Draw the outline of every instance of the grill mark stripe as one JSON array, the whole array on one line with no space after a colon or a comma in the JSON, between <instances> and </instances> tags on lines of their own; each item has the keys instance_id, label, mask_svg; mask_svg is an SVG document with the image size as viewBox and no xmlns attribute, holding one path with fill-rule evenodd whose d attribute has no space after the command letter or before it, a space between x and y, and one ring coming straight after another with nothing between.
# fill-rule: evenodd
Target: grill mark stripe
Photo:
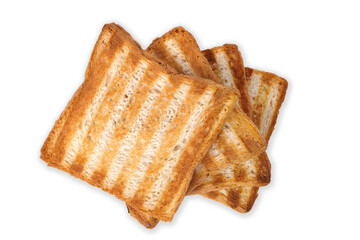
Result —
<instances>
[{"instance_id":1,"label":"grill mark stripe","mask_svg":"<svg viewBox=\"0 0 360 240\"><path fill-rule=\"evenodd\" d=\"M154 158L155 159L162 159L166 160L168 156L174 149L178 147L176 144L182 130L185 126L186 122L186 118L193 110L200 95L195 94L194 91L195 89L192 87L189 91L184 102L186 103L179 108L174 121L181 119L183 121L178 121L176 128L172 128L165 136L164 139L168 139L167 141L162 143L159 149L166 149L168 151L158 152ZM138 189L134 195L133 200L139 203L139 204L143 203L144 196L147 196L149 191L150 191L155 179L157 178L157 174L163 166L163 161L157 163L152 165L146 170L145 176L152 176L149 178L144 178Z\"/></svg>"},{"instance_id":2,"label":"grill mark stripe","mask_svg":"<svg viewBox=\"0 0 360 240\"><path fill-rule=\"evenodd\" d=\"M239 206L240 200L239 202L240 198L240 194L239 191L237 191L232 189L227 192L227 200L229 204L230 207L234 209L235 209Z\"/></svg>"},{"instance_id":3,"label":"grill mark stripe","mask_svg":"<svg viewBox=\"0 0 360 240\"><path fill-rule=\"evenodd\" d=\"M132 125L126 135L125 139L121 144L113 161L110 166L103 183L106 189L111 189L115 183L119 174L122 170L125 163L130 160L129 156L136 144L138 135L143 128L143 126L146 122L150 113L154 102L156 102L167 82L167 77L161 75L154 84L154 90L150 92L145 102L141 107L141 109L138 115L134 120Z\"/></svg>"},{"instance_id":4,"label":"grill mark stripe","mask_svg":"<svg viewBox=\"0 0 360 240\"><path fill-rule=\"evenodd\" d=\"M203 50L202 53L205 57L211 66L214 73L219 77L219 75L217 73L218 68L217 65L215 54L213 50L211 49L205 49L207 50ZM219 83L221 83L220 81Z\"/></svg>"},{"instance_id":5,"label":"grill mark stripe","mask_svg":"<svg viewBox=\"0 0 360 240\"><path fill-rule=\"evenodd\" d=\"M104 128L104 129L101 133L100 138L97 143L92 153L85 164L82 174L84 178L90 178L97 167L104 150L106 148L113 137L113 134L115 130L116 124L113 123L117 121L121 118L123 112L140 82L148 66L147 62L140 61L137 68L130 77L128 82L117 103L116 103L112 113Z\"/></svg>"},{"instance_id":6,"label":"grill mark stripe","mask_svg":"<svg viewBox=\"0 0 360 240\"><path fill-rule=\"evenodd\" d=\"M166 49L165 43L162 41L158 41L157 43L153 43L148 47L146 51L150 53L150 54L154 56L158 59L162 61L166 64L167 64L176 70L177 72L181 70L181 69L172 57L169 57L169 55Z\"/></svg>"},{"instance_id":7,"label":"grill mark stripe","mask_svg":"<svg viewBox=\"0 0 360 240\"><path fill-rule=\"evenodd\" d=\"M187 122L178 141L182 144L176 151L172 159L176 159L176 161L168 161L160 171L158 180L154 182L153 189L153 197L152 201L147 201L144 205L150 209L154 209L156 203L161 197L161 193L166 186L171 174L173 169L175 168L177 164L180 159L180 156L186 147L190 139L188 134L193 132L196 127L199 123L200 118L206 110L208 105L212 98L215 92L213 89L206 89L198 101L191 115L187 120Z\"/></svg>"},{"instance_id":8,"label":"grill mark stripe","mask_svg":"<svg viewBox=\"0 0 360 240\"><path fill-rule=\"evenodd\" d=\"M60 164L64 167L68 168L73 160L74 160L85 136L84 136L90 126L90 123L97 111L99 106L102 102L105 95L108 90L108 86L113 80L116 76L117 72L116 70L123 64L125 59L129 52L128 48L124 46L119 52L115 53L115 58L109 70L105 76L94 97L92 102L93 104L86 110L84 118L81 123L81 128L78 128L70 140L70 144L66 150L65 154Z\"/></svg>"},{"instance_id":9,"label":"grill mark stripe","mask_svg":"<svg viewBox=\"0 0 360 240\"><path fill-rule=\"evenodd\" d=\"M139 186L144 177L145 171L153 159L159 148L165 134L171 123L176 115L178 109L184 101L185 98L191 86L184 84L180 86L165 112L157 130L146 149L143 155L140 160L136 170L136 175L132 176L124 190L124 196L127 198L132 198Z\"/></svg>"},{"instance_id":10,"label":"grill mark stripe","mask_svg":"<svg viewBox=\"0 0 360 240\"><path fill-rule=\"evenodd\" d=\"M164 42L165 47L167 50L168 54L172 56L173 59L182 71L181 72L188 75L194 75L194 71L187 60L186 59L181 50L177 42L173 39L170 39ZM172 50L175 50L175 52L172 52Z\"/></svg>"}]
</instances>

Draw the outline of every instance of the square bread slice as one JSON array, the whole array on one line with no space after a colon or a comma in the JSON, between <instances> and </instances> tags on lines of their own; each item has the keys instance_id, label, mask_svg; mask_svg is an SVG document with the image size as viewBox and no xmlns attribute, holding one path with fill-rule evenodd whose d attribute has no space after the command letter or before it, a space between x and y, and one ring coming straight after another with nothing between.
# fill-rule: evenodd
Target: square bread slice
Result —
<instances>
[{"instance_id":1,"label":"square bread slice","mask_svg":"<svg viewBox=\"0 0 360 240\"><path fill-rule=\"evenodd\" d=\"M91 56L85 76L85 80L55 124L41 150L41 158L47 163L106 191L140 210L164 221L171 221L185 194L196 166L206 153L219 132L237 100L237 91L204 79L182 75L172 75L145 52L138 45L124 29L115 24L106 24L103 28Z\"/></svg>"}]
</instances>

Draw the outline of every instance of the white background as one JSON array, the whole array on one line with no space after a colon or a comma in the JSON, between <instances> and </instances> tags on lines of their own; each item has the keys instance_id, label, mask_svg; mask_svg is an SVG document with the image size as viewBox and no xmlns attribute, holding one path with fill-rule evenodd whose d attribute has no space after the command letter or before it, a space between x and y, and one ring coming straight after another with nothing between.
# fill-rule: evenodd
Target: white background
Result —
<instances>
[{"instance_id":1,"label":"white background","mask_svg":"<svg viewBox=\"0 0 360 240\"><path fill-rule=\"evenodd\" d=\"M360 129L359 105L360 101L360 35L360 9L355 1L300 1L296 3L289 1L251 1L247 3L235 1L153 1L140 2L134 1L62 1L58 4L34 1L1 1L0 6L0 182L0 239L188 239L192 238L207 239L325 239L359 239L360 212L359 179L360 158L358 153ZM114 21L126 28L144 48L155 38L176 26L181 25L193 33L202 49L229 43L236 43L242 52L246 66L273 72L287 79L289 87L268 151L272 164L272 181L270 185L261 189L252 211L244 215L216 202L197 196L186 197L172 223L161 223L153 230L147 230L129 216L124 203L105 193L58 170L48 167L39 159L40 149L53 124L74 92L83 80L85 69L93 47L103 24Z\"/></svg>"}]
</instances>

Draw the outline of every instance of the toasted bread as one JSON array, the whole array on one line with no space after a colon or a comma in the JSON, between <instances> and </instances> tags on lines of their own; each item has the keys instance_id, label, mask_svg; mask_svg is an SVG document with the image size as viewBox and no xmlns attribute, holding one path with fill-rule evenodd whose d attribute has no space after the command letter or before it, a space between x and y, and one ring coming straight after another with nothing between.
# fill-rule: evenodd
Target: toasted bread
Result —
<instances>
[{"instance_id":1,"label":"toasted bread","mask_svg":"<svg viewBox=\"0 0 360 240\"><path fill-rule=\"evenodd\" d=\"M266 178L258 176L256 170L252 170L254 176L250 179L246 177L251 175L247 173L244 164L238 166L244 159L242 155L238 155L239 149L249 149L242 142L249 146L258 144L252 144L246 139L250 139L250 135L259 136L257 129L249 118L248 119L239 107L235 107L233 111L230 115L222 130L210 149L208 153L201 162L207 172L211 171L218 172L228 168L236 168L238 174L237 181L226 179L222 180L223 185L228 187L239 186L239 182L245 185L255 184L261 186L265 185L269 182L259 181ZM147 49L147 51L162 61L174 68L181 73L198 76L208 77L216 82L224 83L227 78L221 73L216 74L212 71L212 67L201 52L193 36L182 27L178 27L171 30L159 38L155 39ZM219 63L214 70L223 69L233 75L232 79L237 79L234 81L240 86L241 82L245 82L245 72L243 68L238 68L237 66L244 66L239 52L232 51L233 45L226 45L227 48L232 48L227 52L231 57L225 62ZM189 188L188 192L197 186L194 184L199 182L195 179ZM194 173L193 180L199 176L198 181L204 176ZM217 188L211 188L204 191L213 190ZM242 175L244 181L239 181ZM226 64L229 69L224 69ZM239 142L237 139L245 139ZM229 65L237 67L228 67ZM249 104L249 100L245 101Z\"/></svg>"},{"instance_id":2,"label":"toasted bread","mask_svg":"<svg viewBox=\"0 0 360 240\"><path fill-rule=\"evenodd\" d=\"M252 122L239 107L235 107L224 126L222 131L212 145L208 153L197 168L190 186L188 190L188 194L202 193L219 189L251 185L259 186L263 186L269 183L270 179L270 168L268 162L260 161L255 157L258 153L251 158L247 156L248 160L244 161L244 156L236 153L241 149L248 151L248 148L241 143L247 141L239 141L236 139L248 138L252 135L259 135L258 131ZM219 70L216 75L212 70L212 67L201 52L194 38L191 34L181 27L176 27L161 37L154 40L151 45L146 50L164 63L169 65L181 73L198 76L207 77L216 82L221 82L225 81L224 75L220 74ZM232 76L239 87L245 81L245 76L240 52L228 51L231 56L231 65L227 59L223 64L233 66L228 70ZM130 213L142 223L147 222L144 226L152 228L153 216L140 213L136 213L134 208L129 209ZM231 168L234 172L231 177L222 177L223 172ZM215 70L224 66L218 64L213 66ZM245 104L249 105L248 96ZM232 49L233 45L227 45ZM238 66L242 66L240 70Z\"/></svg>"},{"instance_id":3,"label":"toasted bread","mask_svg":"<svg viewBox=\"0 0 360 240\"><path fill-rule=\"evenodd\" d=\"M176 27L153 41L146 50L160 60L174 68L178 73L207 78L218 83L223 83L221 79L222 75L216 75L211 66L200 50L194 37L182 27ZM237 163L259 155L266 147L261 136L256 127L252 122L237 105L236 108L236 114L231 114L223 129L216 140L214 148L221 152L227 151L229 154L226 160L233 163ZM209 157L206 154L205 158Z\"/></svg>"},{"instance_id":4,"label":"toasted bread","mask_svg":"<svg viewBox=\"0 0 360 240\"><path fill-rule=\"evenodd\" d=\"M265 119L261 116L263 112L269 111L268 107L272 106L273 107L271 119L273 120L269 121L258 121L258 124L262 122L262 126L259 125L259 129L262 127L264 136L270 132L266 129L273 129L277 118L278 113L285 96L287 88L287 81L273 74L260 71L248 68L246 68L246 86L252 100L247 102L251 103L250 110L254 105L254 109L258 109L256 116L260 119ZM204 192L200 195L219 202L230 207L239 212L244 213L250 211L258 195L258 187L254 187L250 184L249 186L220 189L216 191ZM223 171L213 173L213 187L216 188L225 187L218 181L230 173L233 177L235 174L225 168ZM266 153L264 151L258 158L259 162L264 163L261 171L265 171L268 173L263 175L269 178L265 181L270 181L270 163ZM159 222L154 220L154 218L149 215L141 214L138 217L139 222L151 229ZM200 190L200 192L207 189L211 189L211 187L199 185L199 188L203 187L203 189L194 189L187 192L187 195L195 194ZM277 92L271 98L266 97L264 93L266 89L270 92ZM204 170L201 161L195 171L194 175ZM216 69L220 67L218 64L212 64L214 70L217 73ZM247 166L243 168L248 171L251 167ZM133 215L137 214L135 209L134 209ZM249 116L254 116L251 111ZM269 105L271 101L273 101L273 105ZM254 90L255 86L257 86L257 90ZM223 174L220 179L219 174ZM192 183L196 178L193 177ZM218 52L221 47L220 48L216 48ZM237 67L244 68L243 66L239 66ZM199 182L204 179L200 178ZM209 176L211 176L211 172L209 172ZM206 50L208 53L210 50Z\"/></svg>"},{"instance_id":5,"label":"toasted bread","mask_svg":"<svg viewBox=\"0 0 360 240\"><path fill-rule=\"evenodd\" d=\"M105 24L93 51L85 76L85 81L76 93L53 128L41 151L41 158L47 163L106 191L127 202L131 206L164 221L171 221L183 198L190 182L194 169L206 153L219 132L237 100L237 92L208 80L184 75L170 75L167 70L141 49L126 31L116 24Z\"/></svg>"},{"instance_id":6,"label":"toasted bread","mask_svg":"<svg viewBox=\"0 0 360 240\"><path fill-rule=\"evenodd\" d=\"M221 159L227 159L228 151L220 152L213 149L214 143L208 153L209 157L203 159L196 169L194 174L187 194L199 194L219 189L243 186L262 186L266 185L270 182L271 172L271 168L270 163L267 157L260 158L257 156L247 161L237 163L233 165L218 165L218 168L212 163L221 161ZM225 85L238 88L241 94L241 98L239 102L246 110L250 116L252 110L248 90L248 83L246 80L245 69L242 58L237 46L233 44L225 44L225 45L202 51L202 52L211 65L214 72L218 79Z\"/></svg>"},{"instance_id":7,"label":"toasted bread","mask_svg":"<svg viewBox=\"0 0 360 240\"><path fill-rule=\"evenodd\" d=\"M281 105L284 100L288 84L286 80L274 74L257 70L245 68L247 84L252 110L250 115L257 125L258 126L267 142L268 142L273 131ZM206 193L202 193L201 195L224 204L231 207L235 210L244 213L250 211L258 195L258 187L252 187L242 187L230 189L224 189L217 191L213 191ZM265 163L269 163L267 154L264 151L258 158Z\"/></svg>"}]
</instances>

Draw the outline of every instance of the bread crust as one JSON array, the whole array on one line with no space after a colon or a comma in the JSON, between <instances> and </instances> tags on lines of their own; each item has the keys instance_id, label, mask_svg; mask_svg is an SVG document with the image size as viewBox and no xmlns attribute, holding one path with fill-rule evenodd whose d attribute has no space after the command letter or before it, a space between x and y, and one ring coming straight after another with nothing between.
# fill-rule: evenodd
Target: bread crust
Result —
<instances>
[{"instance_id":1,"label":"bread crust","mask_svg":"<svg viewBox=\"0 0 360 240\"><path fill-rule=\"evenodd\" d=\"M128 204L127 205L128 213L137 220L138 220L138 222L147 228L150 229L154 228L159 222L160 220L151 216L150 215L145 213L141 213L140 211L135 209Z\"/></svg>"}]
</instances>

